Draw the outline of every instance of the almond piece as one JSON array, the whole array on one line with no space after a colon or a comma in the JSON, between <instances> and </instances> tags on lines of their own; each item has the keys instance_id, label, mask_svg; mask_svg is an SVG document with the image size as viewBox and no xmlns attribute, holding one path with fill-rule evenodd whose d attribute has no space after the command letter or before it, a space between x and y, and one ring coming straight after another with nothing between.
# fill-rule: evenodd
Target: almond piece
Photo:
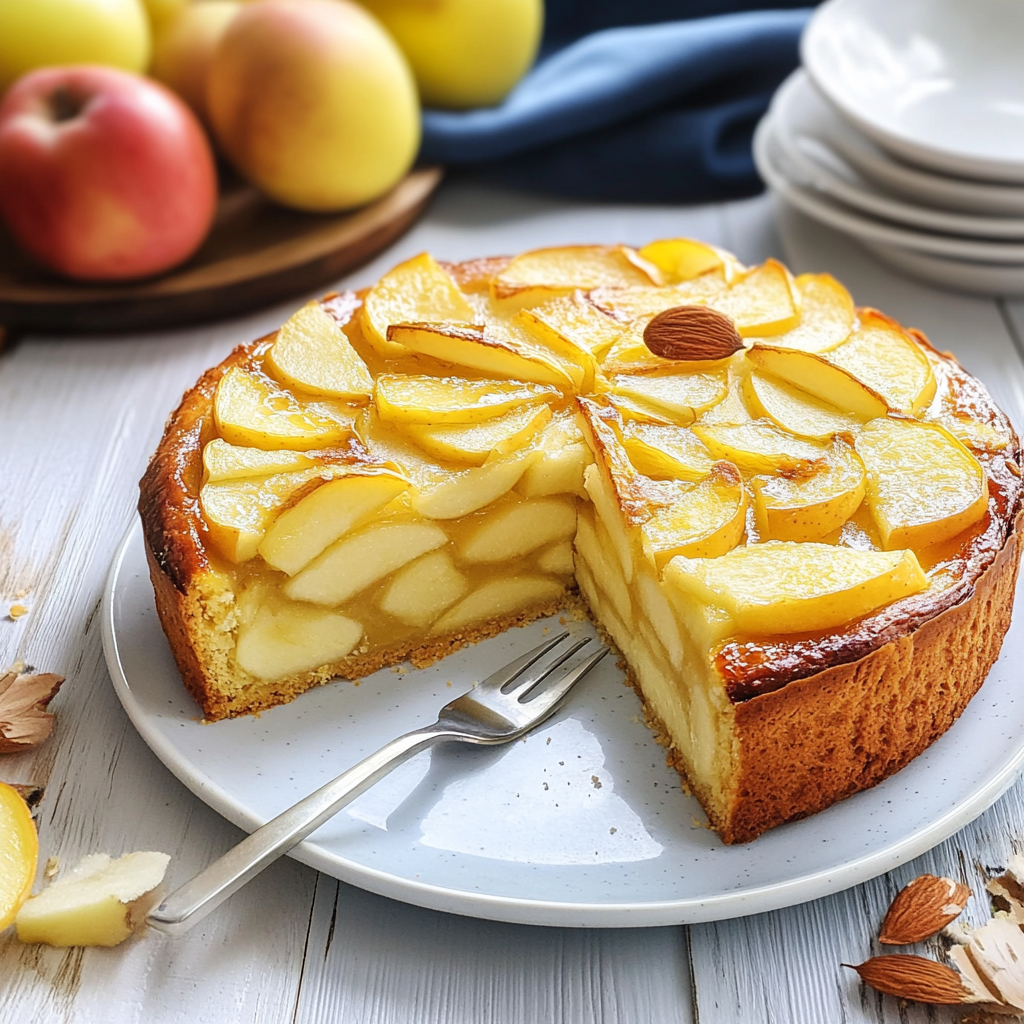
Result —
<instances>
[{"instance_id":1,"label":"almond piece","mask_svg":"<svg viewBox=\"0 0 1024 1024\"><path fill-rule=\"evenodd\" d=\"M920 941L937 933L962 912L972 892L968 887L951 879L926 874L917 877L899 892L889 908L882 925L879 942L885 944L908 944Z\"/></svg>"},{"instance_id":2,"label":"almond piece","mask_svg":"<svg viewBox=\"0 0 1024 1024\"><path fill-rule=\"evenodd\" d=\"M680 361L703 361L724 359L745 347L732 319L723 313L703 305L685 305L668 309L654 316L644 329L643 337L647 348L658 357Z\"/></svg>"},{"instance_id":3,"label":"almond piece","mask_svg":"<svg viewBox=\"0 0 1024 1024\"><path fill-rule=\"evenodd\" d=\"M854 969L865 983L878 991L904 999L939 1005L955 1005L991 1001L991 997L977 993L965 985L962 977L949 967L919 956L904 954L893 954L873 957L860 965L841 965Z\"/></svg>"}]
</instances>

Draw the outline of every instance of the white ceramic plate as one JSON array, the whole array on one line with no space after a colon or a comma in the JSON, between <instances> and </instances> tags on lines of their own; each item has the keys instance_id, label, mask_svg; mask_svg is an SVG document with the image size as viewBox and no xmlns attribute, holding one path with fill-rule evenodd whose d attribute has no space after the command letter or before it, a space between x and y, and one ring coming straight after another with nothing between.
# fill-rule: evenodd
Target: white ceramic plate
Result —
<instances>
[{"instance_id":1,"label":"white ceramic plate","mask_svg":"<svg viewBox=\"0 0 1024 1024\"><path fill-rule=\"evenodd\" d=\"M1024 244L963 238L894 225L851 208L814 189L812 181L782 151L775 138L773 117L769 114L759 125L754 138L754 156L759 172L767 184L804 213L843 232L873 243L895 246L933 255L973 262L1005 265L1024 265Z\"/></svg>"},{"instance_id":2,"label":"white ceramic plate","mask_svg":"<svg viewBox=\"0 0 1024 1024\"><path fill-rule=\"evenodd\" d=\"M697 802L684 794L640 716L639 703L609 658L590 674L555 717L509 748L441 748L418 755L323 826L292 853L302 862L365 889L417 905L483 918L545 925L606 927L651 926L719 919L771 910L841 890L898 866L948 837L992 804L1011 785L1024 758L1024 699L1011 666L1024 655L1024 635L1012 628L1003 657L956 726L900 774L807 820L780 827L746 846L725 847L705 826ZM184 692L156 614L139 525L128 533L113 563L103 601L104 649L117 693L145 742L189 789L235 824L250 831L396 735L434 720L438 708L480 678L536 644L558 619L535 623L461 651L425 670L382 671L355 686L345 681L327 685L259 716L201 725L198 708Z\"/></svg>"},{"instance_id":3,"label":"white ceramic plate","mask_svg":"<svg viewBox=\"0 0 1024 1024\"><path fill-rule=\"evenodd\" d=\"M816 10L801 40L802 64L825 96L844 116L881 145L906 160L950 175L1024 184L1024 75L1021 70L1021 41L1024 37L1024 6L1017 0L830 0Z\"/></svg>"},{"instance_id":4,"label":"white ceramic plate","mask_svg":"<svg viewBox=\"0 0 1024 1024\"><path fill-rule=\"evenodd\" d=\"M994 216L1024 216L1024 188L971 181L934 174L909 166L894 159L840 117L820 95L803 69L797 69L777 91L772 102L773 119L780 144L789 147L803 139L809 139L829 149L881 188L919 204L928 204L939 210L959 211Z\"/></svg>"}]
</instances>

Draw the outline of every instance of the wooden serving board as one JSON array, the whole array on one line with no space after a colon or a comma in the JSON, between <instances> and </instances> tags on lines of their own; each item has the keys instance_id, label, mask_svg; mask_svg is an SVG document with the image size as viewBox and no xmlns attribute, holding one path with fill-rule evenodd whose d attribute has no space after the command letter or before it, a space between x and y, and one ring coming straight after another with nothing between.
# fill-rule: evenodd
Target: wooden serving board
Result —
<instances>
[{"instance_id":1,"label":"wooden serving board","mask_svg":"<svg viewBox=\"0 0 1024 1024\"><path fill-rule=\"evenodd\" d=\"M374 256L404 232L421 213L444 174L439 167L412 171L391 192L369 205L353 212L330 215L305 213L280 207L261 195L254 187L240 182L223 188L212 232L194 257L166 275L134 282L90 284L55 278L29 260L0 228L0 324L13 330L76 332L161 328L213 319L264 306L338 278Z\"/></svg>"}]
</instances>

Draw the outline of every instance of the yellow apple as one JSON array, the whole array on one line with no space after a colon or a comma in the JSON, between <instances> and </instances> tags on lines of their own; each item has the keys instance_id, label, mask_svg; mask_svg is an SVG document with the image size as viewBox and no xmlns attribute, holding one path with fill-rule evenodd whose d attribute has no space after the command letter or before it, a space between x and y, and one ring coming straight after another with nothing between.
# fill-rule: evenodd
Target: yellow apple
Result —
<instances>
[{"instance_id":1,"label":"yellow apple","mask_svg":"<svg viewBox=\"0 0 1024 1024\"><path fill-rule=\"evenodd\" d=\"M187 5L172 18L164 23L154 41L151 75L176 92L204 122L208 122L206 98L207 73L214 53L228 26L242 6L240 0L204 0L204 2ZM157 0L148 0L152 5Z\"/></svg>"},{"instance_id":2,"label":"yellow apple","mask_svg":"<svg viewBox=\"0 0 1024 1024\"><path fill-rule=\"evenodd\" d=\"M0 5L0 93L23 74L38 67L73 64L101 64L136 72L145 71L150 57L150 29L146 13L140 0L4 0Z\"/></svg>"},{"instance_id":3,"label":"yellow apple","mask_svg":"<svg viewBox=\"0 0 1024 1024\"><path fill-rule=\"evenodd\" d=\"M191 0L142 0L143 6L147 14L154 39L164 31L184 10L190 6Z\"/></svg>"},{"instance_id":4,"label":"yellow apple","mask_svg":"<svg viewBox=\"0 0 1024 1024\"><path fill-rule=\"evenodd\" d=\"M207 79L207 109L218 141L237 168L272 198L288 206L311 211L337 210L364 204L392 188L411 166L419 145L420 123L415 83L402 52L374 18L347 0L264 0L244 7L229 25L211 62Z\"/></svg>"},{"instance_id":5,"label":"yellow apple","mask_svg":"<svg viewBox=\"0 0 1024 1024\"><path fill-rule=\"evenodd\" d=\"M494 105L500 101L529 69L537 52L543 24L543 0L430 0L359 0L380 19L402 47L412 67L424 105L459 108Z\"/></svg>"}]
</instances>

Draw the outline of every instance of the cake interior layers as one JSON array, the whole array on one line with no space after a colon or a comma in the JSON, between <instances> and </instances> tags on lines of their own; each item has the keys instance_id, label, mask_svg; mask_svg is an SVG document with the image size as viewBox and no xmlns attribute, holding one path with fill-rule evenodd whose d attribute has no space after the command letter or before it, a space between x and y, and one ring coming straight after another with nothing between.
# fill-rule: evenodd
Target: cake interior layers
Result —
<instances>
[{"instance_id":1,"label":"cake interior layers","mask_svg":"<svg viewBox=\"0 0 1024 1024\"><path fill-rule=\"evenodd\" d=\"M268 707L337 675L356 677L406 657L425 663L458 645L563 606L576 585L594 618L625 655L634 684L714 824L726 833L742 772L735 720L738 703L880 646L900 623L905 630L966 598L1008 540L1019 502L1019 451L1013 431L979 384L919 336L873 310L855 308L846 290L827 274L793 277L776 261L748 269L717 249L687 240L667 240L644 248L579 246L450 266L422 255L399 265L362 296L349 293L305 306L274 335L235 353L191 395L168 430L181 442L166 458L187 466L175 514L190 515L200 562L175 621L161 609L168 632L183 631L189 654L176 653L187 682L210 718ZM156 571L167 575L170 557L148 531ZM790 652L784 669L757 654L770 648Z\"/></svg>"}]
</instances>

